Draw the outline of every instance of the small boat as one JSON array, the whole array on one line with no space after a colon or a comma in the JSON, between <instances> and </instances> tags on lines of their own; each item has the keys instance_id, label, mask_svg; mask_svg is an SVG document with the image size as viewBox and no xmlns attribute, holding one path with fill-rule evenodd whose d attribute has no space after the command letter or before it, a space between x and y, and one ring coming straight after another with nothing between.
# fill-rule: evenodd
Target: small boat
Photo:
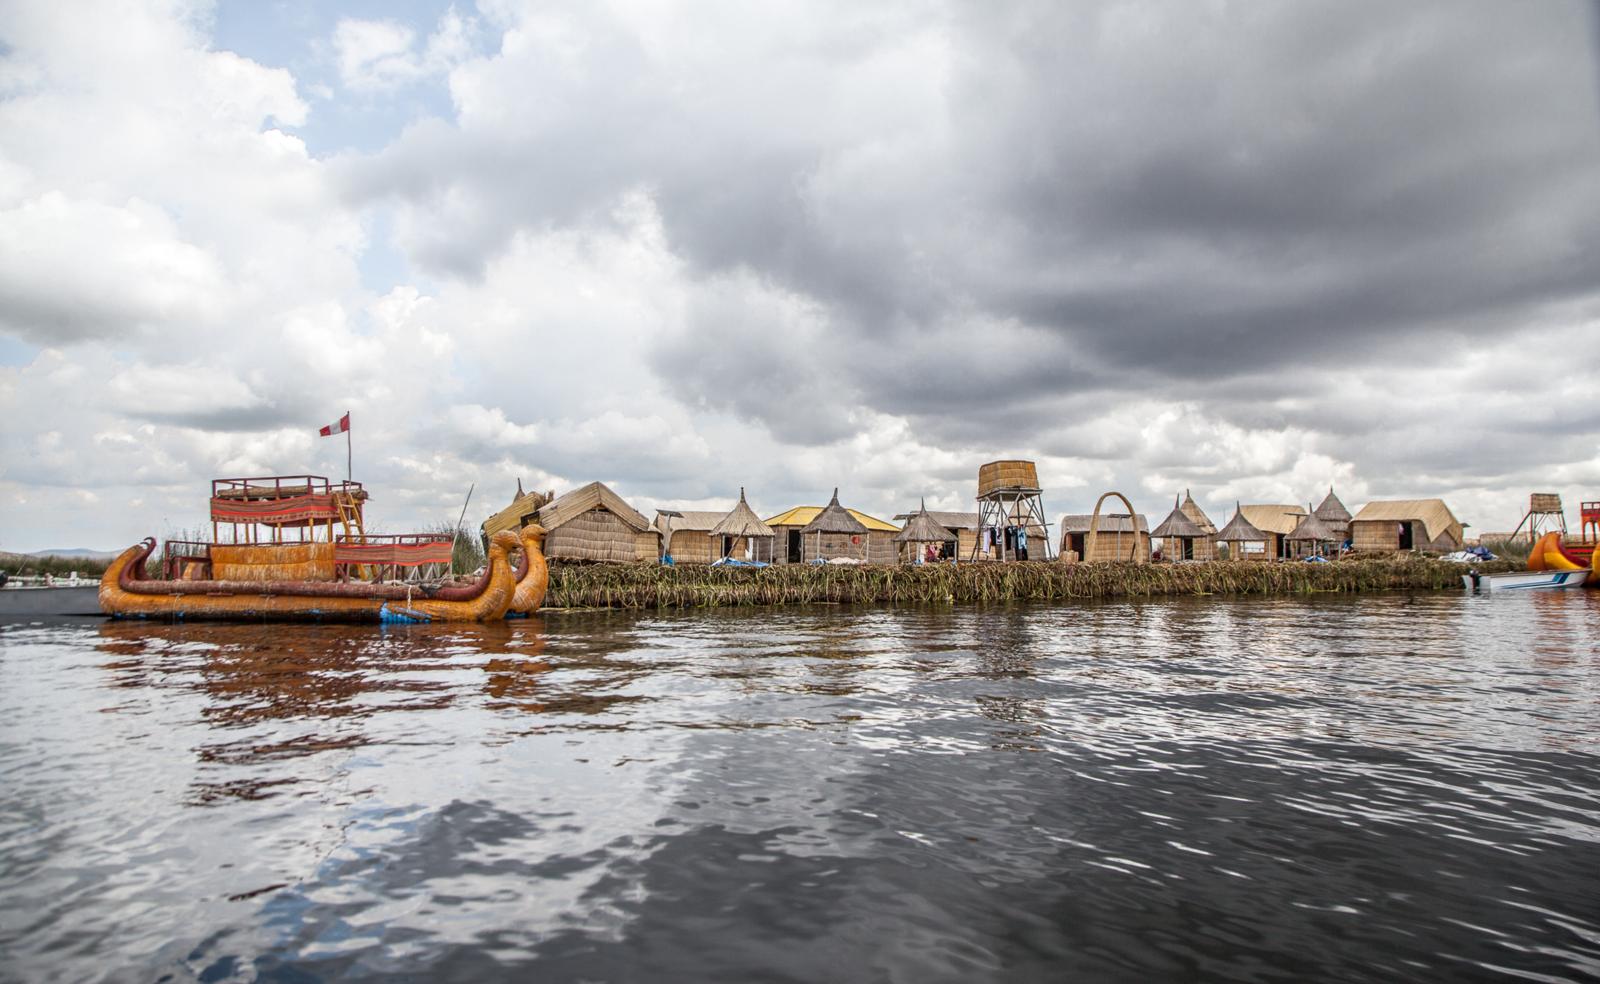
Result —
<instances>
[{"instance_id":1,"label":"small boat","mask_svg":"<svg viewBox=\"0 0 1600 984\"><path fill-rule=\"evenodd\" d=\"M1514 590L1581 588L1589 578L1590 570L1574 570L1513 572L1496 574L1482 574L1471 572L1462 576L1465 587L1469 590L1488 592Z\"/></svg>"},{"instance_id":2,"label":"small boat","mask_svg":"<svg viewBox=\"0 0 1600 984\"><path fill-rule=\"evenodd\" d=\"M98 599L98 584L94 580L78 584L34 585L8 584L0 587L0 622L44 618L79 616L98 616L102 615Z\"/></svg>"}]
</instances>

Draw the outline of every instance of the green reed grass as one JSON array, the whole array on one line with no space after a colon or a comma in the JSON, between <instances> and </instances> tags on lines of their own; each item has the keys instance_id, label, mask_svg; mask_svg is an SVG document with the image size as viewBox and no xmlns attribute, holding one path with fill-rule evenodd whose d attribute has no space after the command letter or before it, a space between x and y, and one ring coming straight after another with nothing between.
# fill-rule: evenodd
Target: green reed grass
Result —
<instances>
[{"instance_id":1,"label":"green reed grass","mask_svg":"<svg viewBox=\"0 0 1600 984\"><path fill-rule=\"evenodd\" d=\"M1460 589L1463 566L1414 556L1379 559L1349 560L1325 564L1247 562L1191 564L1060 563L1038 562L903 566L788 565L756 569L716 568L700 565L576 564L553 562L546 607L638 609L829 603L987 603L1004 601L1218 594L1287 594L1329 592L1352 593L1393 590ZM1478 566L1484 572L1514 569L1514 564L1499 562Z\"/></svg>"}]
</instances>

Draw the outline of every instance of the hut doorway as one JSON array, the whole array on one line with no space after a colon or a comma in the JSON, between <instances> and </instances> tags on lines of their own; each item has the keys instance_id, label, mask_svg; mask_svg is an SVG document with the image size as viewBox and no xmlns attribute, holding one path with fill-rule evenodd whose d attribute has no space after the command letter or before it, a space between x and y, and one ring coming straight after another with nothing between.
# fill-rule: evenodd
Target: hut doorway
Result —
<instances>
[{"instance_id":1,"label":"hut doorway","mask_svg":"<svg viewBox=\"0 0 1600 984\"><path fill-rule=\"evenodd\" d=\"M1068 533L1069 549L1075 553L1079 560L1083 560L1085 556L1085 547L1086 533Z\"/></svg>"},{"instance_id":2,"label":"hut doorway","mask_svg":"<svg viewBox=\"0 0 1600 984\"><path fill-rule=\"evenodd\" d=\"M1177 541L1180 545L1179 554L1179 559L1187 561L1194 561L1194 540L1191 538L1181 538Z\"/></svg>"},{"instance_id":3,"label":"hut doorway","mask_svg":"<svg viewBox=\"0 0 1600 984\"><path fill-rule=\"evenodd\" d=\"M788 529L787 538L787 551L788 563L797 564L802 562L802 538L798 528Z\"/></svg>"},{"instance_id":4,"label":"hut doorway","mask_svg":"<svg viewBox=\"0 0 1600 984\"><path fill-rule=\"evenodd\" d=\"M1398 532L1398 550L1405 551L1413 549L1414 542L1413 523L1409 522L1400 522Z\"/></svg>"}]
</instances>

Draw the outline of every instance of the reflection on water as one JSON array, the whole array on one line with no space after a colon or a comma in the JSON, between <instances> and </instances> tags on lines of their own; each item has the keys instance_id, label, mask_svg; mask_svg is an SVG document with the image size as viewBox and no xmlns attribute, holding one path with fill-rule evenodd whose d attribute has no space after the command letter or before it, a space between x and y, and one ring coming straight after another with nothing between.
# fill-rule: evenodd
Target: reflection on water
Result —
<instances>
[{"instance_id":1,"label":"reflection on water","mask_svg":"<svg viewBox=\"0 0 1600 984\"><path fill-rule=\"evenodd\" d=\"M801 609L648 615L578 612L486 626L351 627L116 623L12 627L0 632L0 980L311 979L405 975L443 979L735 980L1112 979L1573 979L1600 974L1600 737L1600 593L1563 592L1506 599L1447 595L1257 600L1198 599L1003 608Z\"/></svg>"}]
</instances>

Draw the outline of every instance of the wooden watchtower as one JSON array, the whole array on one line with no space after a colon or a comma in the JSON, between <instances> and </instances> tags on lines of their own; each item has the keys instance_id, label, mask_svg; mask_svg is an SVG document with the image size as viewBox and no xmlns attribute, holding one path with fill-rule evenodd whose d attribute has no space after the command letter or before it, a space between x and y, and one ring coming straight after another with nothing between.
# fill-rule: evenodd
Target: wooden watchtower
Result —
<instances>
[{"instance_id":1,"label":"wooden watchtower","mask_svg":"<svg viewBox=\"0 0 1600 984\"><path fill-rule=\"evenodd\" d=\"M1532 493L1530 496L1529 509L1512 535L1513 540L1522 531L1523 527L1527 527L1530 541L1536 541L1545 533L1556 529L1565 535L1567 531L1560 495L1556 493Z\"/></svg>"},{"instance_id":2,"label":"wooden watchtower","mask_svg":"<svg viewBox=\"0 0 1600 984\"><path fill-rule=\"evenodd\" d=\"M970 559L1016 560L1021 559L1053 560L1051 540L1042 502L1042 492L1034 462L1023 460L1000 460L981 465L978 477L979 536Z\"/></svg>"}]
</instances>

